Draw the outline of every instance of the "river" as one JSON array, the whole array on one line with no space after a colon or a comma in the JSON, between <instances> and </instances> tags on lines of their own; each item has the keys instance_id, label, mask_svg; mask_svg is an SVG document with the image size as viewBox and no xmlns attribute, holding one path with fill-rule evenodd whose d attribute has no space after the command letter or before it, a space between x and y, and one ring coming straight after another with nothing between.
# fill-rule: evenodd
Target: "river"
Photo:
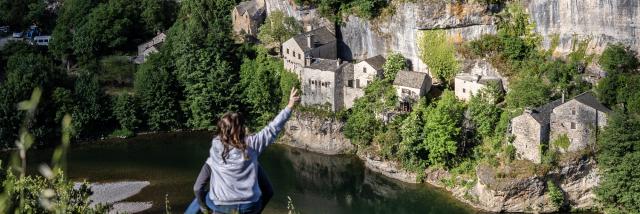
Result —
<instances>
[{"instance_id":1,"label":"river","mask_svg":"<svg viewBox=\"0 0 640 214\"><path fill-rule=\"evenodd\" d=\"M428 213L461 214L478 212L452 198L447 192L425 184L409 184L394 180L368 170L358 158L352 155L329 156L313 153L277 144L268 148L259 160L267 173L275 189L275 195L264 213L287 213L287 196L291 197L296 210L306 214L321 213ZM165 195L168 195L169 204L174 213L181 213L193 198L192 185L207 156L211 137L210 133L169 133L140 136L125 140L102 141L74 146L69 150L67 175L74 181L104 182L123 181L149 181L150 185L126 201L152 201L153 207L147 213L162 213L165 209ZM28 154L31 169L39 163L50 159L51 150L35 150Z\"/></svg>"}]
</instances>

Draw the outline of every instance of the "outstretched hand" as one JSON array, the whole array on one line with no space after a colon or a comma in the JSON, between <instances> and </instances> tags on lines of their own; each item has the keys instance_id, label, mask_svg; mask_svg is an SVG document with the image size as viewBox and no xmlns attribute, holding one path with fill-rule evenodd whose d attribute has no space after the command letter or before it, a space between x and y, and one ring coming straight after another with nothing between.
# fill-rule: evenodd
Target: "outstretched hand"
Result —
<instances>
[{"instance_id":1,"label":"outstretched hand","mask_svg":"<svg viewBox=\"0 0 640 214\"><path fill-rule=\"evenodd\" d=\"M291 90L289 100L287 107L292 108L296 105L295 104L299 102L300 100L300 98L298 94L298 90L294 87Z\"/></svg>"}]
</instances>

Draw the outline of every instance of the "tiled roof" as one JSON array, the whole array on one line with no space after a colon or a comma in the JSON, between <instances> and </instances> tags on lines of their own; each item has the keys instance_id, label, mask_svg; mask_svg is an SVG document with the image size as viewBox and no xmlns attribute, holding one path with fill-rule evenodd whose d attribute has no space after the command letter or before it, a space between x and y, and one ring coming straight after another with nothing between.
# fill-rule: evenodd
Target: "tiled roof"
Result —
<instances>
[{"instance_id":1,"label":"tiled roof","mask_svg":"<svg viewBox=\"0 0 640 214\"><path fill-rule=\"evenodd\" d=\"M260 13L263 11L260 9L259 10L255 1L251 0L252 1L245 1L240 3L235 7L238 12L238 13L243 14L246 12L248 13L250 17L254 17L261 14Z\"/></svg>"},{"instance_id":2,"label":"tiled roof","mask_svg":"<svg viewBox=\"0 0 640 214\"><path fill-rule=\"evenodd\" d=\"M347 63L343 68L343 78L346 80L350 80L354 79L354 65L351 63Z\"/></svg>"},{"instance_id":3,"label":"tiled roof","mask_svg":"<svg viewBox=\"0 0 640 214\"><path fill-rule=\"evenodd\" d=\"M326 27L322 27L311 31L300 34L295 36L294 39L296 42L301 48L305 52L312 49L312 48L308 46L307 41L307 35L311 35L312 43L313 47L317 47L336 41L336 38L334 34Z\"/></svg>"},{"instance_id":4,"label":"tiled roof","mask_svg":"<svg viewBox=\"0 0 640 214\"><path fill-rule=\"evenodd\" d=\"M543 124L548 124L550 121L550 116L553 110L554 109L558 106L562 104L562 100L561 99L557 99L557 100L551 102L536 108L532 110L531 115L538 123Z\"/></svg>"},{"instance_id":5,"label":"tiled roof","mask_svg":"<svg viewBox=\"0 0 640 214\"><path fill-rule=\"evenodd\" d=\"M379 55L363 60L366 62L370 65L376 70L378 70L378 71L382 69L384 64L385 64L386 60L383 56Z\"/></svg>"},{"instance_id":6,"label":"tiled roof","mask_svg":"<svg viewBox=\"0 0 640 214\"><path fill-rule=\"evenodd\" d=\"M482 76L474 74L466 73L458 73L455 78L457 79L461 79L466 81L475 82L477 81L480 84L486 85L490 83L491 82L501 82L501 79L497 78L498 77Z\"/></svg>"},{"instance_id":7,"label":"tiled roof","mask_svg":"<svg viewBox=\"0 0 640 214\"><path fill-rule=\"evenodd\" d=\"M598 100L593 94L592 92L585 92L573 98L577 101L593 108L597 110L602 112L607 113L611 112L611 110L603 105Z\"/></svg>"},{"instance_id":8,"label":"tiled roof","mask_svg":"<svg viewBox=\"0 0 640 214\"><path fill-rule=\"evenodd\" d=\"M306 68L317 69L317 70L326 71L330 71L334 72L338 70L339 67L337 63L338 61L339 60L325 59L314 59L310 65L306 66Z\"/></svg>"},{"instance_id":9,"label":"tiled roof","mask_svg":"<svg viewBox=\"0 0 640 214\"><path fill-rule=\"evenodd\" d=\"M398 72L395 79L393 83L394 85L401 86L418 89L421 89L427 79L427 75L426 73L410 71L398 71Z\"/></svg>"}]
</instances>

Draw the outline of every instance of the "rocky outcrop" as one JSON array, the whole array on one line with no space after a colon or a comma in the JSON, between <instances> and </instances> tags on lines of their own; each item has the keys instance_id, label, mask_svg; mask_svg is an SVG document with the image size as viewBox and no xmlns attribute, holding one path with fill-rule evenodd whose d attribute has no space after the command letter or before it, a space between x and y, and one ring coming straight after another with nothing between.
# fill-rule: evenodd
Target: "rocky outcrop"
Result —
<instances>
[{"instance_id":1,"label":"rocky outcrop","mask_svg":"<svg viewBox=\"0 0 640 214\"><path fill-rule=\"evenodd\" d=\"M380 158L372 155L366 154L360 154L358 155L364 162L366 167L372 171L382 174L388 177L408 183L418 183L417 174L404 170L398 163L386 160Z\"/></svg>"},{"instance_id":2,"label":"rocky outcrop","mask_svg":"<svg viewBox=\"0 0 640 214\"><path fill-rule=\"evenodd\" d=\"M568 204L571 208L582 209L586 209L593 208L595 205L596 196L593 190L596 188L599 182L598 169L595 160L591 158L578 160L571 164L567 164L549 173L549 177L555 180L560 181L559 186L565 194L565 198L568 200Z\"/></svg>"},{"instance_id":3,"label":"rocky outcrop","mask_svg":"<svg viewBox=\"0 0 640 214\"><path fill-rule=\"evenodd\" d=\"M468 197L462 198L462 200L477 208L494 212L553 212L559 209L550 203L546 181L551 181L558 184L565 196L565 205L571 208L580 209L592 209L595 205L595 195L593 191L597 185L599 179L595 162L592 158L588 158L569 162L561 165L544 176L533 175L533 176L510 178L499 175L490 167L481 165L477 169L477 184L465 193L472 196L472 200L467 200ZM462 195L453 193L459 198Z\"/></svg>"},{"instance_id":4,"label":"rocky outcrop","mask_svg":"<svg viewBox=\"0 0 640 214\"><path fill-rule=\"evenodd\" d=\"M422 30L445 29L454 41L472 40L483 34L494 33L496 29L491 15L486 6L474 3L464 4L453 4L442 1L419 1L415 3L407 2L398 3L394 1L395 13L387 17L380 17L371 21L354 16L348 16L338 31L345 45L341 51L341 57L348 59L362 59L379 55L386 55L391 52L399 52L412 62L412 69L417 71L421 70L426 71L426 67L419 58L418 41Z\"/></svg>"},{"instance_id":5,"label":"rocky outcrop","mask_svg":"<svg viewBox=\"0 0 640 214\"><path fill-rule=\"evenodd\" d=\"M285 133L283 139L283 143L295 147L319 153L332 155L337 154L345 154L355 152L355 146L342 134L342 130L344 123L332 117L326 117L316 116L311 113L299 112L294 112L292 117L285 126Z\"/></svg>"},{"instance_id":6,"label":"rocky outcrop","mask_svg":"<svg viewBox=\"0 0 640 214\"><path fill-rule=\"evenodd\" d=\"M544 40L543 44L548 48L555 35L559 40L559 47L555 50L565 54L571 52L572 45L574 38L580 40L590 40L588 52L599 53L606 47L608 43L617 43L619 42L632 47L633 50L640 51L640 1L634 0L586 0L582 1L570 0L529 0L526 6L532 19L536 24L535 31L544 36Z\"/></svg>"}]
</instances>

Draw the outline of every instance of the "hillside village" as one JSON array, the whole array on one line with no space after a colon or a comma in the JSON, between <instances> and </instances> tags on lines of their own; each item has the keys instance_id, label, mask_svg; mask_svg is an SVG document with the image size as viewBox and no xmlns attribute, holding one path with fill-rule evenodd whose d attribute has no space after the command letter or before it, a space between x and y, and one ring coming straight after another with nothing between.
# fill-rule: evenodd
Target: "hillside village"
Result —
<instances>
[{"instance_id":1,"label":"hillside village","mask_svg":"<svg viewBox=\"0 0 640 214\"><path fill-rule=\"evenodd\" d=\"M339 58L337 40L334 29L325 26L315 29L310 29L287 40L282 46L282 58L285 70L296 74L302 86L302 105L336 112L353 107L355 100L364 96L364 88L377 78L384 78L385 57L381 55L350 62ZM568 145L562 145L559 151L563 153L580 151L594 146L598 130L606 126L607 114L612 111L606 107L590 92L585 92L573 98L562 98L538 107L527 107L521 115L514 117L511 121L510 133L515 137L512 144L515 148L517 158L540 164L542 159L542 147L561 138L568 138ZM432 78L427 69L423 68L415 71L407 70L398 71L393 83L398 101L395 111L402 112L411 111L411 105L428 94L432 87ZM501 77L482 75L487 72L471 67L455 75L453 87L457 100L468 101L491 83L503 90ZM266 16L263 0L242 2L234 8L233 16L243 18L235 18L233 24L235 33L246 38L257 36L257 26L263 22Z\"/></svg>"},{"instance_id":2,"label":"hillside village","mask_svg":"<svg viewBox=\"0 0 640 214\"><path fill-rule=\"evenodd\" d=\"M0 133L0 147L10 149L16 147L15 140L33 132L33 148L51 148L63 136L73 142L132 137L141 133L174 132L190 130L216 130L216 120L227 111L241 112L247 119L249 129L258 130L268 123L287 102L289 89L295 87L301 90L301 106L296 108L281 140L284 144L326 154L356 154L370 170L410 183L425 182L449 191L456 199L480 210L496 212L548 212L590 210L611 213L632 213L640 211L636 188L640 184L634 164L639 160L640 101L639 40L634 35L638 28L637 4L632 1L507 0L489 1L317 0L175 1L171 0L33 1L30 7L0 1L0 13L9 15L0 19ZM34 112L20 110L16 104L35 96L42 91L41 108ZM74 131L68 133L59 127L63 118Z\"/></svg>"}]
</instances>

